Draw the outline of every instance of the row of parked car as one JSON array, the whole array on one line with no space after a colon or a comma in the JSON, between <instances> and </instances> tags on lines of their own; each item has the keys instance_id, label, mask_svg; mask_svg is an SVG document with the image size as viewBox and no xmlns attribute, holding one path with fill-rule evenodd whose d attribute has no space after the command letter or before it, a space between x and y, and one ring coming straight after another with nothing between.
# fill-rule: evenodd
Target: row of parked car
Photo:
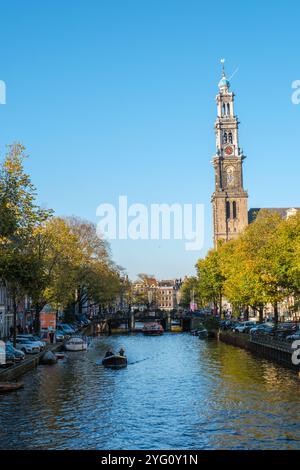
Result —
<instances>
[{"instance_id":1,"label":"row of parked car","mask_svg":"<svg viewBox=\"0 0 300 470\"><path fill-rule=\"evenodd\" d=\"M25 359L25 354L36 354L44 350L46 346L46 342L42 341L40 337L30 334L18 334L16 338L16 345L14 348L12 341L7 341L5 345L6 359L6 364L3 366L7 366L13 364L18 363Z\"/></svg>"},{"instance_id":2,"label":"row of parked car","mask_svg":"<svg viewBox=\"0 0 300 470\"><path fill-rule=\"evenodd\" d=\"M55 334L57 343L58 342L63 341L70 338L72 335L77 333L83 328L89 325L91 322L88 318L84 318L77 321L75 321L71 323L58 323L57 326L56 332Z\"/></svg>"},{"instance_id":3,"label":"row of parked car","mask_svg":"<svg viewBox=\"0 0 300 470\"><path fill-rule=\"evenodd\" d=\"M12 340L7 341L5 345L6 355L6 366L18 363L25 359L25 354L37 354L41 352L45 349L47 342L37 335L24 333L16 335L16 345L14 348ZM58 323L57 328L55 333L56 341L61 342L68 339L82 328L89 325L90 320L84 318L70 324L68 323Z\"/></svg>"},{"instance_id":4,"label":"row of parked car","mask_svg":"<svg viewBox=\"0 0 300 470\"><path fill-rule=\"evenodd\" d=\"M279 323L276 328L274 322L257 323L253 321L237 322L230 320L223 320L220 324L221 328L225 330L230 330L234 332L244 333L248 333L252 336L258 335L262 335L269 336L277 340L280 340L288 342L292 342L299 339L300 341L300 325L292 322Z\"/></svg>"}]
</instances>

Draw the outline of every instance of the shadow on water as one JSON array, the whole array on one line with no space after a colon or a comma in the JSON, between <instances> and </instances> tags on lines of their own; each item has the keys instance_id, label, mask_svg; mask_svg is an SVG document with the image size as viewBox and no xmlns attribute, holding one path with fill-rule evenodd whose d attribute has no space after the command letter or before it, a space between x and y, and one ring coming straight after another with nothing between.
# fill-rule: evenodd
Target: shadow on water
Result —
<instances>
[{"instance_id":1,"label":"shadow on water","mask_svg":"<svg viewBox=\"0 0 300 470\"><path fill-rule=\"evenodd\" d=\"M5 449L233 449L300 449L299 415L300 411L300 382L293 373L267 361L260 360L243 350L214 341L202 341L188 334L166 334L160 337L147 337L137 334L105 337L93 339L87 352L67 353L66 359L51 367L40 367L24 376L25 389L12 394L0 396L0 448ZM117 371L103 368L101 362L108 347L118 350L121 346L125 348L128 359L128 367Z\"/></svg>"}]
</instances>

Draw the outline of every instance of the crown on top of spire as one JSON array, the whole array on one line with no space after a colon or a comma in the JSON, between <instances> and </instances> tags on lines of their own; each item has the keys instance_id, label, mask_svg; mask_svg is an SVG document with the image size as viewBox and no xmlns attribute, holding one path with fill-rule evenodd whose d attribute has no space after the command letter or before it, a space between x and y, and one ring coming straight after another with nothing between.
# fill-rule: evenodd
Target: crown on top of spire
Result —
<instances>
[{"instance_id":1,"label":"crown on top of spire","mask_svg":"<svg viewBox=\"0 0 300 470\"><path fill-rule=\"evenodd\" d=\"M224 90L225 91L230 88L230 83L228 79L226 77L225 68L224 63L225 65L225 59L221 59L220 61L222 65L222 77L218 84L219 89L222 91Z\"/></svg>"}]
</instances>

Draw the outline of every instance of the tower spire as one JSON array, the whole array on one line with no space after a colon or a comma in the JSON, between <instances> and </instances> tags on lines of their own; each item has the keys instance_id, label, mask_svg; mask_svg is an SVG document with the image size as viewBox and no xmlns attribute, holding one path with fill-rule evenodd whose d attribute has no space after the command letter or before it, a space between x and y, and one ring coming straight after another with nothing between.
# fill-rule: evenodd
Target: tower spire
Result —
<instances>
[{"instance_id":1,"label":"tower spire","mask_svg":"<svg viewBox=\"0 0 300 470\"><path fill-rule=\"evenodd\" d=\"M225 60L223 57L220 61L220 62L222 65L222 75L221 80L220 80L218 85L219 89L225 93L227 93L230 87L230 83L228 79L226 78L225 67Z\"/></svg>"},{"instance_id":2,"label":"tower spire","mask_svg":"<svg viewBox=\"0 0 300 470\"><path fill-rule=\"evenodd\" d=\"M220 59L220 63L222 64L222 78L226 77L225 70L225 64L224 66L225 62L225 58L221 58L223 59Z\"/></svg>"},{"instance_id":3,"label":"tower spire","mask_svg":"<svg viewBox=\"0 0 300 470\"><path fill-rule=\"evenodd\" d=\"M248 195L243 186L243 161L245 157L241 151L239 144L238 128L239 124L237 117L234 112L234 93L229 91L230 83L226 76L224 64L225 59L221 59L222 69L222 77L218 84L219 92L216 97L217 107L217 118L215 123L216 139L216 153L213 159L213 164L215 172L215 190L212 196L214 227L214 237L215 247L217 247L219 240L229 240L237 237L244 229L248 224Z\"/></svg>"}]
</instances>

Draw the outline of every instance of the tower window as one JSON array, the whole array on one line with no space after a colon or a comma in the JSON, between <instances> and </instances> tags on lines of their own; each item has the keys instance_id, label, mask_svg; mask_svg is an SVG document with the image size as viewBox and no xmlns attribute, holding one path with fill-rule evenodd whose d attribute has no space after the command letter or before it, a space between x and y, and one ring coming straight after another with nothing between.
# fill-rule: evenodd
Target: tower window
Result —
<instances>
[{"instance_id":1,"label":"tower window","mask_svg":"<svg viewBox=\"0 0 300 470\"><path fill-rule=\"evenodd\" d=\"M229 219L230 219L230 202L228 201L226 201L226 218Z\"/></svg>"},{"instance_id":2,"label":"tower window","mask_svg":"<svg viewBox=\"0 0 300 470\"><path fill-rule=\"evenodd\" d=\"M227 143L227 133L225 132L223 136L223 143Z\"/></svg>"},{"instance_id":3,"label":"tower window","mask_svg":"<svg viewBox=\"0 0 300 470\"><path fill-rule=\"evenodd\" d=\"M231 131L228 135L228 142L232 144L233 142L232 132Z\"/></svg>"},{"instance_id":4,"label":"tower window","mask_svg":"<svg viewBox=\"0 0 300 470\"><path fill-rule=\"evenodd\" d=\"M230 115L230 105L228 102L227 107L227 114Z\"/></svg>"},{"instance_id":5,"label":"tower window","mask_svg":"<svg viewBox=\"0 0 300 470\"><path fill-rule=\"evenodd\" d=\"M233 201L232 206L233 215L233 219L236 219L237 213L236 201Z\"/></svg>"},{"instance_id":6,"label":"tower window","mask_svg":"<svg viewBox=\"0 0 300 470\"><path fill-rule=\"evenodd\" d=\"M223 116L227 115L226 114L226 110L224 102L223 104L223 108L222 106L223 112Z\"/></svg>"}]
</instances>

